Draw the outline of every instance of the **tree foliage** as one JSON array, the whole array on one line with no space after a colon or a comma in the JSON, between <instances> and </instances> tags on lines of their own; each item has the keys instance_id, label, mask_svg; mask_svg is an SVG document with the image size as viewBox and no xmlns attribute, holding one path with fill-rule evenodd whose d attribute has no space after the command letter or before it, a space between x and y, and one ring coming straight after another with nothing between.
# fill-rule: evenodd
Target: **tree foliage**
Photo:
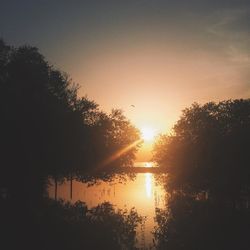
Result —
<instances>
[{"instance_id":1,"label":"tree foliage","mask_svg":"<svg viewBox=\"0 0 250 250\"><path fill-rule=\"evenodd\" d=\"M45 200L37 209L33 204L27 207L18 206L18 214L15 204L9 201L2 204L1 211L1 227L5 229L2 233L2 239L1 243L4 249L19 249L17 248L49 250L52 249L72 250L85 249L94 250L109 249L113 250L124 249L138 249L136 246L136 227L143 222L143 217L139 216L135 209L127 210L117 210L110 203L106 202L92 208L87 207L85 203L79 201L74 204L67 203L62 201Z\"/></svg>"},{"instance_id":2,"label":"tree foliage","mask_svg":"<svg viewBox=\"0 0 250 250\"><path fill-rule=\"evenodd\" d=\"M116 151L132 143L139 138L138 130L124 117L121 111L115 110L108 114L101 111L96 103L86 97L78 97L78 90L79 86L72 81L67 74L62 72L47 62L44 56L40 54L37 48L26 46L15 48L7 45L0 39L0 114L1 118L0 129L0 145L2 178L3 186L9 185L14 182L24 187L21 183L28 183L25 192L37 183L46 179L49 174L56 177L64 176L93 168L100 162L107 158ZM115 162L117 166L130 164L138 147L134 148L124 154Z\"/></svg>"},{"instance_id":3,"label":"tree foliage","mask_svg":"<svg viewBox=\"0 0 250 250\"><path fill-rule=\"evenodd\" d=\"M180 118L173 128L173 133L169 135L162 135L155 146L155 159L159 165L165 168L168 174L168 186L171 190L176 189L193 192L206 191L214 195L226 198L239 198L242 192L248 192L250 181L250 160L249 156L250 138L250 99L229 100L216 103L212 102L201 105L194 103L191 107L184 110Z\"/></svg>"},{"instance_id":4,"label":"tree foliage","mask_svg":"<svg viewBox=\"0 0 250 250\"><path fill-rule=\"evenodd\" d=\"M245 250L249 249L249 236L250 214L248 209L236 209L232 207L223 208L214 203L204 200L199 200L187 195L177 193L168 200L167 209L156 209L156 221L158 225L155 229L154 233L156 249L187 250L192 250L197 249L208 250L212 249L231 250L238 249Z\"/></svg>"}]
</instances>

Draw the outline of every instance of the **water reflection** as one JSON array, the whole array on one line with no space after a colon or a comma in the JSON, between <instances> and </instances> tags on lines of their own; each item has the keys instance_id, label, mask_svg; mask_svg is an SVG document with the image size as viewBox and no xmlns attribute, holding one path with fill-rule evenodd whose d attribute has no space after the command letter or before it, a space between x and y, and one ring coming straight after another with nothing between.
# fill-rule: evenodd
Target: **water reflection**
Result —
<instances>
[{"instance_id":1,"label":"water reflection","mask_svg":"<svg viewBox=\"0 0 250 250\"><path fill-rule=\"evenodd\" d=\"M152 245L153 237L151 233L156 225L154 220L156 208L163 208L165 203L165 193L164 188L156 183L155 173L138 173L133 180L128 180L122 183L120 182L118 177L113 179L111 182L100 181L93 185L89 186L88 183L84 183L74 180L72 184L72 200L70 196L70 182L67 181L58 186L57 197L69 201L73 203L79 200L84 201L89 207L93 207L106 201L110 202L117 208L123 209L125 208L130 209L134 207L141 216L147 216L144 226L137 229L137 236L140 246L138 247L143 247ZM54 184L49 189L49 196L54 199Z\"/></svg>"},{"instance_id":2,"label":"water reflection","mask_svg":"<svg viewBox=\"0 0 250 250\"><path fill-rule=\"evenodd\" d=\"M134 165L134 167L138 167L151 168L157 167L156 163L152 162L136 162Z\"/></svg>"},{"instance_id":3,"label":"water reflection","mask_svg":"<svg viewBox=\"0 0 250 250\"><path fill-rule=\"evenodd\" d=\"M145 182L146 196L149 198L151 198L152 190L152 174L150 173L145 173Z\"/></svg>"}]
</instances>

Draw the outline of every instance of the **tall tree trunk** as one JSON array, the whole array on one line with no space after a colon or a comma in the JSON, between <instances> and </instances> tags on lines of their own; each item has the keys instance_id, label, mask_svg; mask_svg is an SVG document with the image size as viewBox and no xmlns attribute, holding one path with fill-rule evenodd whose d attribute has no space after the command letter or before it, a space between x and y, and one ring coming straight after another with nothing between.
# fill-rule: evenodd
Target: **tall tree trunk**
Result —
<instances>
[{"instance_id":1,"label":"tall tree trunk","mask_svg":"<svg viewBox=\"0 0 250 250\"><path fill-rule=\"evenodd\" d=\"M58 184L56 175L54 179L55 185L55 199L57 202L57 190Z\"/></svg>"},{"instance_id":2,"label":"tall tree trunk","mask_svg":"<svg viewBox=\"0 0 250 250\"><path fill-rule=\"evenodd\" d=\"M73 195L73 177L71 172L70 177L70 198L72 201Z\"/></svg>"}]
</instances>

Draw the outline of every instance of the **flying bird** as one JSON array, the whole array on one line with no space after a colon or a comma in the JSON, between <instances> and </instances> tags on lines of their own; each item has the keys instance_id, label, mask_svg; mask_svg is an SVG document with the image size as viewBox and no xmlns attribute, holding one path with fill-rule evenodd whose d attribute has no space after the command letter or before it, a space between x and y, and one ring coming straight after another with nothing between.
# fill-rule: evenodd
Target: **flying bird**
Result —
<instances>
[{"instance_id":1,"label":"flying bird","mask_svg":"<svg viewBox=\"0 0 250 250\"><path fill-rule=\"evenodd\" d=\"M131 105L131 107L135 107L135 105Z\"/></svg>"}]
</instances>

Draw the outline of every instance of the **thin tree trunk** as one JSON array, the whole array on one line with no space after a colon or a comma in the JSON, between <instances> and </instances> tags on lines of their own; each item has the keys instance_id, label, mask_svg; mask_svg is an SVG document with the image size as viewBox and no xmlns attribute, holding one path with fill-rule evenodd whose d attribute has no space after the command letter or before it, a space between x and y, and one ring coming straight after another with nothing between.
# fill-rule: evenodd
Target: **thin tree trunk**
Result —
<instances>
[{"instance_id":1,"label":"thin tree trunk","mask_svg":"<svg viewBox=\"0 0 250 250\"><path fill-rule=\"evenodd\" d=\"M73 195L73 177L71 172L70 177L70 198L72 201Z\"/></svg>"},{"instance_id":2,"label":"thin tree trunk","mask_svg":"<svg viewBox=\"0 0 250 250\"><path fill-rule=\"evenodd\" d=\"M57 177L54 178L55 186L55 199L57 202L57 189L58 185L57 181Z\"/></svg>"}]
</instances>

